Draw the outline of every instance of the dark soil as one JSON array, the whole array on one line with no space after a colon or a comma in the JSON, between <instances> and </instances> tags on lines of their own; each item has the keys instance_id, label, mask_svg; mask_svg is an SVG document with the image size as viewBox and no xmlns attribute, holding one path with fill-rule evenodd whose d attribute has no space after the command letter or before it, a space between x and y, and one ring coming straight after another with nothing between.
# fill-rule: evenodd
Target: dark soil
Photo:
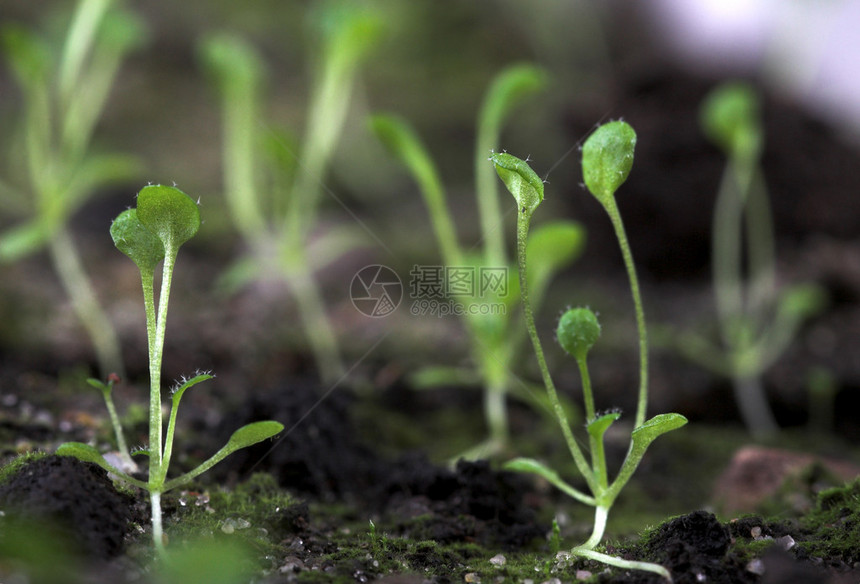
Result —
<instances>
[{"instance_id":1,"label":"dark soil","mask_svg":"<svg viewBox=\"0 0 860 584\"><path fill-rule=\"evenodd\" d=\"M526 506L523 500L528 491L528 480L512 473L493 471L487 461L468 462L460 460L454 469L433 465L423 452L406 453L394 460L385 459L363 443L349 413L353 396L342 390L322 397L314 384L298 384L253 398L237 415L227 416L219 434L226 440L233 429L265 416L283 423L286 429L274 444L263 444L241 451L223 463L217 472L245 476L251 471L272 473L282 487L299 494L326 501L342 500L393 520L396 532L412 539L428 539L442 543L469 541L511 549L523 546L546 533L548 526L539 524L535 510ZM420 517L420 525L413 520Z\"/></svg>"},{"instance_id":2,"label":"dark soil","mask_svg":"<svg viewBox=\"0 0 860 584\"><path fill-rule=\"evenodd\" d=\"M91 559L104 560L115 557L124 551L124 539L130 534L132 520L142 522L137 512L134 497L118 492L104 470L91 463L84 463L70 457L46 456L29 463L0 486L0 508L5 512L0 518L0 549L10 549L12 538L21 536L20 529L35 534L37 529L53 529L59 545L73 545L77 552Z\"/></svg>"}]
</instances>

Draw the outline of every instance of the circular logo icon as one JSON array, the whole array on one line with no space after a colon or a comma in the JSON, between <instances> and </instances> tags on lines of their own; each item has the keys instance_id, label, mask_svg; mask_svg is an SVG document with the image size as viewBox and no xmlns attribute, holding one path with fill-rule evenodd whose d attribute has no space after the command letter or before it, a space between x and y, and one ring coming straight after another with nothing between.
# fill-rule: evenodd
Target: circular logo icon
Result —
<instances>
[{"instance_id":1,"label":"circular logo icon","mask_svg":"<svg viewBox=\"0 0 860 584\"><path fill-rule=\"evenodd\" d=\"M397 274L391 269L386 266L377 264L364 267L355 274L350 284L350 297L355 308L364 315L375 318L389 315L396 309L402 300L403 292L403 286Z\"/></svg>"}]
</instances>

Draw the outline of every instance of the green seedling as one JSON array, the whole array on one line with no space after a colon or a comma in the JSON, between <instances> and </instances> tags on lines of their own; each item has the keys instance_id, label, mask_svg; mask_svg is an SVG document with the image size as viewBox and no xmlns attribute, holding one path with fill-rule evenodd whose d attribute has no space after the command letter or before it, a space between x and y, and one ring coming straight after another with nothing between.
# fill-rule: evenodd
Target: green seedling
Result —
<instances>
[{"instance_id":1,"label":"green seedling","mask_svg":"<svg viewBox=\"0 0 860 584\"><path fill-rule=\"evenodd\" d=\"M455 224L438 170L414 130L404 121L392 115L380 114L371 118L371 128L387 148L410 172L421 191L443 262L449 268L466 267L470 269L501 268L506 274L513 265L506 250L504 234L504 220L492 168L486 164L486 154L497 145L504 124L516 107L546 85L546 72L531 65L514 65L501 72L488 90L479 115L475 155L476 196L481 228L481 241L470 248L459 245ZM509 443L506 399L510 395L534 403L537 392L516 377L510 367L524 340L523 327L511 317L516 300L516 279L509 279L504 290L478 297L457 297L465 304L489 303L504 310L464 311L463 320L470 337L470 350L478 372L433 367L420 370L412 380L419 386L472 383L483 386L485 419L489 430L489 439L461 455L468 458L501 452ZM529 280L538 306L552 277L581 255L586 235L581 225L572 221L554 221L539 227L528 241L529 247L546 260L534 267Z\"/></svg>"},{"instance_id":2,"label":"green seedling","mask_svg":"<svg viewBox=\"0 0 860 584\"><path fill-rule=\"evenodd\" d=\"M188 195L173 187L151 184L138 193L136 208L126 210L113 221L110 232L116 246L136 264L141 276L148 343L150 387L149 428L149 447L134 453L147 455L149 463L148 481L139 480L112 465L93 447L83 443L73 442L60 445L57 454L75 456L82 460L95 463L112 473L117 480L146 490L150 494L154 543L158 552L164 552L161 509L161 494L187 483L219 462L233 452L272 437L283 429L282 424L272 421L254 422L235 431L226 445L196 468L172 479L167 478L168 468L171 461L178 409L181 398L188 389L215 376L207 372L198 372L189 378L184 377L171 388L171 404L166 433L163 425L161 373L169 295L178 252L181 246L197 233L200 225L199 207ZM155 299L155 270L162 263L161 281L157 305ZM113 411L111 417L120 443L124 444L118 419ZM110 382L100 387L109 396Z\"/></svg>"},{"instance_id":3,"label":"green seedling","mask_svg":"<svg viewBox=\"0 0 860 584\"><path fill-rule=\"evenodd\" d=\"M310 100L306 133L299 149L297 140L265 123L262 113L262 94L265 66L252 46L240 38L227 34L210 35L200 43L200 60L218 88L223 116L223 166L226 200L235 226L249 248L249 255L235 264L224 276L223 283L228 290L235 290L253 281L275 277L287 283L298 305L298 314L321 376L325 381L334 382L344 374L337 337L328 318L314 273L356 246L361 240L359 235L345 228L336 228L322 237L309 237L317 225L318 210L324 189L323 180L343 129L358 71L369 55L381 32L381 23L377 16L349 2L326 2L321 4L317 18L323 43Z\"/></svg>"},{"instance_id":4,"label":"green seedling","mask_svg":"<svg viewBox=\"0 0 860 584\"><path fill-rule=\"evenodd\" d=\"M610 426L620 418L620 412L597 413L587 363L587 355L600 336L601 328L595 314L589 308L572 308L563 313L557 328L557 338L562 348L576 360L581 376L590 458L589 463L577 441L550 374L535 324L534 313L529 296L527 241L532 215L544 198L544 183L526 162L506 153L497 153L490 158L499 176L517 201L517 252L521 295L526 324L549 400L575 464L586 483L590 494L572 486L555 471L535 459L517 458L504 465L511 470L537 474L573 498L596 509L593 532L586 542L572 549L573 554L622 568L649 571L671 580L671 574L662 566L648 562L625 560L595 550L603 538L609 512L616 498L632 476L650 444L660 435L683 426L688 421L680 413L661 414L646 420L647 398L647 338L644 314L635 267L615 197L616 190L625 182L632 166L636 137L632 128L624 122L616 121L600 126L583 145L582 168L586 186L606 210L614 227L627 272L635 309L640 351L640 379L636 415L627 454L615 478L610 481L604 450L604 436Z\"/></svg>"},{"instance_id":5,"label":"green seedling","mask_svg":"<svg viewBox=\"0 0 860 584\"><path fill-rule=\"evenodd\" d=\"M47 40L20 25L5 24L0 39L11 70L22 91L24 108L17 139L10 147L8 155L13 162L7 175L0 180L0 213L19 218L17 224L0 234L0 264L17 261L45 247L78 319L91 339L102 379L113 373L123 376L123 365L114 328L100 304L68 226L71 216L108 184L130 180L138 171L138 162L128 155L96 152L90 147L96 125L103 111L118 70L125 56L144 41L145 31L139 19L110 0L82 0L77 3L65 41L59 51ZM16 177L17 169L24 169L24 176Z\"/></svg>"},{"instance_id":6,"label":"green seedling","mask_svg":"<svg viewBox=\"0 0 860 584\"><path fill-rule=\"evenodd\" d=\"M762 382L762 374L780 357L795 338L803 322L823 309L827 297L817 285L801 284L778 291L776 284L776 260L773 221L767 190L760 167L764 138L758 95L752 87L742 83L729 83L715 89L702 103L701 124L705 135L725 153L727 161L718 192L712 223L712 278L721 347L695 332L676 336L678 350L693 361L732 380L735 399L746 427L757 439L772 436L778 431L778 426L768 402Z\"/></svg>"}]
</instances>

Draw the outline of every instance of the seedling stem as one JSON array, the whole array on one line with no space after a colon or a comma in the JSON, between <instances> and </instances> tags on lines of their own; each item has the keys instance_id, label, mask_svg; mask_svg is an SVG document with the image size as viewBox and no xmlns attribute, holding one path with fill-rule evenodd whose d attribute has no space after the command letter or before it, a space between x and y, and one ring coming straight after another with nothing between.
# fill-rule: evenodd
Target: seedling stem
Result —
<instances>
[{"instance_id":1,"label":"seedling stem","mask_svg":"<svg viewBox=\"0 0 860 584\"><path fill-rule=\"evenodd\" d=\"M232 452L272 437L284 428L281 423L270 421L249 424L234 432L227 444L202 464L174 479L166 480L172 455L178 409L181 397L187 389L214 376L200 371L190 378L184 378L172 388L171 405L166 435L164 439L161 393L161 374L170 289L179 247L195 235L201 223L198 206L188 195L173 187L150 185L139 191L136 209L129 209L116 218L111 227L111 235L117 248L128 256L139 268L143 292L149 355L150 390L149 445L145 452L149 459L149 479L144 482L113 466L92 446L74 442L60 445L57 454L74 456L82 460L95 463L112 473L120 480L149 492L154 546L160 555L164 553L161 497L163 493L186 483L215 465ZM108 384L90 383L104 390L120 445L125 444L109 397L110 379ZM158 306L154 302L154 271L157 263L163 263Z\"/></svg>"},{"instance_id":2,"label":"seedling stem","mask_svg":"<svg viewBox=\"0 0 860 584\"><path fill-rule=\"evenodd\" d=\"M605 458L604 439L606 431L620 416L620 412L596 413L591 381L586 362L588 352L600 335L600 326L594 313L586 308L567 309L559 321L557 336L561 347L576 359L581 376L591 460L590 465L578 445L550 374L536 326L530 299L526 242L532 215L544 197L543 183L526 162L503 152L490 156L497 173L517 201L517 252L521 299L528 331L548 397L575 464L591 492L591 497L572 487L554 471L534 459L515 458L505 466L512 470L537 474L576 499L596 508L592 535L581 545L573 548L572 553L622 568L650 571L671 581L671 574L662 566L646 562L624 560L595 551L605 532L608 513L619 493L633 475L647 448L656 437L684 425L688 420L679 414L662 414L646 421L647 393L647 341L643 309L632 255L614 197L615 192L626 179L632 165L636 134L625 122L612 122L597 129L583 146L583 173L587 188L605 208L614 227L627 271L636 314L640 354L640 379L636 418L628 452L614 480L610 481Z\"/></svg>"}]
</instances>

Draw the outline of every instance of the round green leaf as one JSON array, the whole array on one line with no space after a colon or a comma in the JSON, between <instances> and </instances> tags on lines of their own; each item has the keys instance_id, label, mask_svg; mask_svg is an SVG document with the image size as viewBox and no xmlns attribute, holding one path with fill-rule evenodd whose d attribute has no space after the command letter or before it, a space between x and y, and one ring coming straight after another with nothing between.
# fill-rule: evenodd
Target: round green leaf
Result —
<instances>
[{"instance_id":1,"label":"round green leaf","mask_svg":"<svg viewBox=\"0 0 860 584\"><path fill-rule=\"evenodd\" d=\"M255 444L272 437L284 430L283 424L273 421L260 421L248 424L238 429L232 434L228 442L222 450L232 452Z\"/></svg>"},{"instance_id":2,"label":"round green leaf","mask_svg":"<svg viewBox=\"0 0 860 584\"><path fill-rule=\"evenodd\" d=\"M114 220L110 229L110 233L116 247L136 263L141 272L152 273L156 265L164 259L164 246L157 236L140 222L136 209L127 209Z\"/></svg>"},{"instance_id":3,"label":"round green leaf","mask_svg":"<svg viewBox=\"0 0 860 584\"><path fill-rule=\"evenodd\" d=\"M520 159L507 153L492 153L490 160L494 164L498 175L516 200L521 213L531 216L535 209L544 200L544 186L543 182L526 161Z\"/></svg>"},{"instance_id":4,"label":"round green leaf","mask_svg":"<svg viewBox=\"0 0 860 584\"><path fill-rule=\"evenodd\" d=\"M160 238L166 250L176 250L197 233L201 223L199 209L196 203L186 194L177 188L163 185L149 185L140 191L137 198L137 214L141 223Z\"/></svg>"},{"instance_id":5,"label":"round green leaf","mask_svg":"<svg viewBox=\"0 0 860 584\"><path fill-rule=\"evenodd\" d=\"M365 57L378 42L384 30L384 23L380 16L363 4L347 0L330 0L325 2L318 2L309 14L311 25L325 42L327 50L347 62L355 63Z\"/></svg>"},{"instance_id":6,"label":"round green leaf","mask_svg":"<svg viewBox=\"0 0 860 584\"><path fill-rule=\"evenodd\" d=\"M586 140L582 150L582 168L584 181L589 191L606 207L616 191L626 180L632 167L637 136L630 124L619 120L602 125Z\"/></svg>"},{"instance_id":7,"label":"round green leaf","mask_svg":"<svg viewBox=\"0 0 860 584\"><path fill-rule=\"evenodd\" d=\"M260 86L265 74L265 68L261 58L253 46L240 37L230 34L223 33L206 36L198 48L199 57L208 73L227 96L231 97L246 91L252 91Z\"/></svg>"},{"instance_id":8,"label":"round green leaf","mask_svg":"<svg viewBox=\"0 0 860 584\"><path fill-rule=\"evenodd\" d=\"M498 128L509 113L521 103L528 96L541 90L547 85L548 77L547 73L543 70L530 64L520 64L509 67L497 76L486 94L485 99L481 112L481 124Z\"/></svg>"},{"instance_id":9,"label":"round green leaf","mask_svg":"<svg viewBox=\"0 0 860 584\"><path fill-rule=\"evenodd\" d=\"M791 287L784 291L779 300L779 309L782 314L795 320L799 321L821 312L826 308L829 299L826 290L814 283L800 284Z\"/></svg>"},{"instance_id":10,"label":"round green leaf","mask_svg":"<svg viewBox=\"0 0 860 584\"><path fill-rule=\"evenodd\" d=\"M569 309L560 318L557 329L557 337L560 344L567 353L579 360L585 359L588 352L600 336L601 328L596 316L590 309L581 307Z\"/></svg>"},{"instance_id":11,"label":"round green leaf","mask_svg":"<svg viewBox=\"0 0 860 584\"><path fill-rule=\"evenodd\" d=\"M742 156L757 155L761 147L763 131L761 127L759 98L754 88L747 83L733 82L721 85L712 91L703 101L700 112L700 123L705 135L729 156Z\"/></svg>"}]
</instances>

